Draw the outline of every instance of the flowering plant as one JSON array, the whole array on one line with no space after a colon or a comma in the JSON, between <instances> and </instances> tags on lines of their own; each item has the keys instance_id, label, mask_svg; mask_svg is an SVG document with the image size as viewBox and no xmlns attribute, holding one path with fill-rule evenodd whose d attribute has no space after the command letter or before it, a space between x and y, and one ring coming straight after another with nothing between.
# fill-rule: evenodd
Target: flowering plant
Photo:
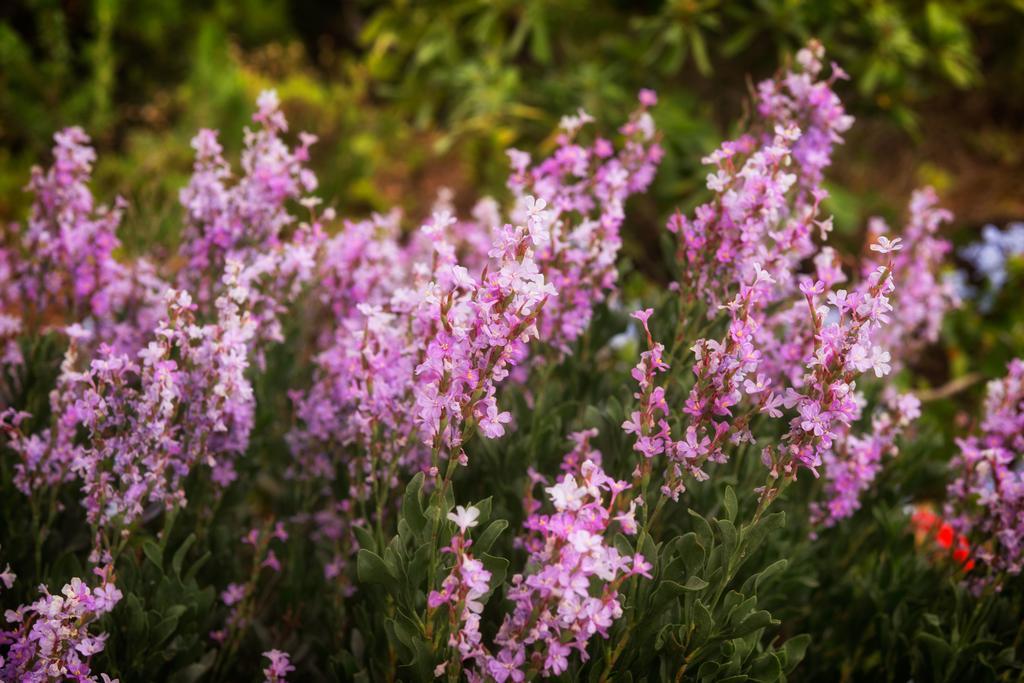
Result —
<instances>
[{"instance_id":1,"label":"flowering plant","mask_svg":"<svg viewBox=\"0 0 1024 683\"><path fill-rule=\"evenodd\" d=\"M877 534L890 510L905 575L974 601L975 616L916 609L914 672L968 673L1017 665L1015 648L994 650L990 634L1008 632L987 610L1007 614L1022 562L1021 475L1024 364L990 385L980 428L957 442L943 524L902 509L920 490L891 484L889 472L911 461L927 425L912 366L941 333L943 315L959 304L954 284L942 276L950 246L939 231L952 218L929 188L913 194L901 232L876 219L857 254L832 246L825 175L853 122L837 93L847 76L813 40L782 71L758 85L746 129L707 155L706 201L666 221L672 279L665 288L619 288L630 197L647 192L665 155L656 123L658 95L645 89L618 132L607 131L583 110L563 118L545 157L513 149L504 199L481 198L465 218L446 192L419 226L407 226L398 212L349 221L320 206L307 133L292 144L279 98L262 94L235 173L214 131L196 134L193 176L180 193L184 224L178 257L152 263L117 253L120 202L100 208L88 188L94 153L79 128L57 134L53 168L33 172L28 228L6 230L0 256L0 331L5 382L1 415L4 564L0 598L11 603L0 638L0 670L6 679L144 680L431 679L514 682L531 679L787 680L812 647L832 667L833 631L804 609L823 594L853 590L842 579L860 558L840 557L845 534ZM954 554L950 564L913 542L911 518L919 532ZM41 580L43 597L31 603L25 577Z\"/></svg>"}]
</instances>

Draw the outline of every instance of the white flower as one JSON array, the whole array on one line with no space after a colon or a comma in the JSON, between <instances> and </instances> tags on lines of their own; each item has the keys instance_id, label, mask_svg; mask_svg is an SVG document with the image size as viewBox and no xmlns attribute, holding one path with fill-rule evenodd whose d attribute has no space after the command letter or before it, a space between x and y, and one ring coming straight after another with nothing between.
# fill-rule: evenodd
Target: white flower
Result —
<instances>
[{"instance_id":1,"label":"white flower","mask_svg":"<svg viewBox=\"0 0 1024 683\"><path fill-rule=\"evenodd\" d=\"M0 572L0 581L8 590L11 589L16 579L17 575L12 572L9 564L7 564L3 572Z\"/></svg>"},{"instance_id":2,"label":"white flower","mask_svg":"<svg viewBox=\"0 0 1024 683\"><path fill-rule=\"evenodd\" d=\"M257 107L262 112L267 112L279 109L279 98L276 90L270 89L261 92L257 100Z\"/></svg>"},{"instance_id":3,"label":"white flower","mask_svg":"<svg viewBox=\"0 0 1024 683\"><path fill-rule=\"evenodd\" d=\"M547 203L543 198L536 198L528 195L525 199L525 203L527 215L527 226L532 240L535 246L542 247L550 242L550 213L545 210Z\"/></svg>"},{"instance_id":4,"label":"white flower","mask_svg":"<svg viewBox=\"0 0 1024 683\"><path fill-rule=\"evenodd\" d=\"M873 347L870 363L875 375L880 378L888 374L891 369L890 361L891 357L890 353L879 347Z\"/></svg>"},{"instance_id":5,"label":"white flower","mask_svg":"<svg viewBox=\"0 0 1024 683\"><path fill-rule=\"evenodd\" d=\"M537 198L531 195L525 196L525 204L528 215L532 218L540 218L544 215L542 214L548 203L542 198Z\"/></svg>"},{"instance_id":6,"label":"white flower","mask_svg":"<svg viewBox=\"0 0 1024 683\"><path fill-rule=\"evenodd\" d=\"M434 212L430 221L422 226L421 230L426 236L432 240L437 240L443 238L448 228L458 222L454 216L447 208L443 208Z\"/></svg>"},{"instance_id":7,"label":"white flower","mask_svg":"<svg viewBox=\"0 0 1024 683\"><path fill-rule=\"evenodd\" d=\"M890 241L886 236L880 235L878 238L877 243L870 245L870 250L883 254L885 254L898 251L902 249L902 238L896 238Z\"/></svg>"},{"instance_id":8,"label":"white flower","mask_svg":"<svg viewBox=\"0 0 1024 683\"><path fill-rule=\"evenodd\" d=\"M461 533L465 533L468 528L474 527L478 524L477 520L480 514L479 510L471 505L468 509L458 504L454 512L449 512L447 518L458 526Z\"/></svg>"},{"instance_id":9,"label":"white flower","mask_svg":"<svg viewBox=\"0 0 1024 683\"><path fill-rule=\"evenodd\" d=\"M583 496L587 493L586 489L577 485L575 478L571 475L566 475L561 483L545 489L557 511L572 510L577 510L581 507Z\"/></svg>"},{"instance_id":10,"label":"white flower","mask_svg":"<svg viewBox=\"0 0 1024 683\"><path fill-rule=\"evenodd\" d=\"M723 192L729 181L729 176L723 169L707 175L707 188L714 192Z\"/></svg>"}]
</instances>

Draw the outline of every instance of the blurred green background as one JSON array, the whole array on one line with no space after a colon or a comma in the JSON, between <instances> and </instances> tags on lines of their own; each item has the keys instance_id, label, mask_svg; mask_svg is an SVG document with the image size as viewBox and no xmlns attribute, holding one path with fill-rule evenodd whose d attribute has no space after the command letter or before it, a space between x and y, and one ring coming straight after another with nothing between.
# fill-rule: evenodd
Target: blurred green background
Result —
<instances>
[{"instance_id":1,"label":"blurred green background","mask_svg":"<svg viewBox=\"0 0 1024 683\"><path fill-rule=\"evenodd\" d=\"M959 244L974 240L984 222L1001 224L1024 215L1024 0L836 0L828 2L789 0L640 0L285 2L281 0L15 0L0 8L0 220L22 220L29 198L21 192L31 165L47 161L53 132L64 125L82 124L100 151L94 190L103 201L122 194L131 204L120 234L128 252L169 253L176 243L180 214L176 196L191 170L189 140L198 127L220 128L229 151L237 151L259 90L277 87L293 129L320 135L313 161L323 196L345 216L401 205L413 222L425 214L442 186L453 189L457 205L465 208L483 193L503 193L507 146L546 149L559 116L583 106L608 127L624 120L640 87L653 87L661 94L655 116L668 152L653 192L633 202L626 234L625 262L657 280L662 273L658 246L664 218L677 206L689 208L704 198L700 157L741 126L753 82L768 76L810 37L817 37L853 78L838 89L859 121L838 153L830 184L839 244L856 249L865 219L879 213L898 223L913 187L931 183L958 217L950 236ZM968 318L953 322L955 345L930 360L935 381L965 372L981 358L997 373L1009 348L1021 348L1023 316L1011 297L1009 320L1005 305L988 313L992 326Z\"/></svg>"}]
</instances>

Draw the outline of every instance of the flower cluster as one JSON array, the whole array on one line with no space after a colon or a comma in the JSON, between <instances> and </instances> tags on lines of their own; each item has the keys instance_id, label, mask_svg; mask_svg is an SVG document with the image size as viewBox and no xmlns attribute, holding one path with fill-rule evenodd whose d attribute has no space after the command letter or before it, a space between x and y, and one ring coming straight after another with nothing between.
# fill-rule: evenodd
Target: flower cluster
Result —
<instances>
[{"instance_id":1,"label":"flower cluster","mask_svg":"<svg viewBox=\"0 0 1024 683\"><path fill-rule=\"evenodd\" d=\"M825 281L806 279L800 285L811 319L814 332L811 351L803 360L804 373L794 387L788 387L781 403L787 409L795 409L797 414L790 421L789 430L777 445L764 447L762 459L773 477L796 475L797 468L804 467L815 473L838 436L847 431L857 415L861 396L857 391L855 379L860 374L870 370L878 377L883 377L891 370L889 353L874 343L872 333L888 322L888 314L892 309L889 299L894 287L889 267L881 266L865 279L865 287L848 293L844 290L829 292L827 305L821 298L825 293Z\"/></svg>"},{"instance_id":2,"label":"flower cluster","mask_svg":"<svg viewBox=\"0 0 1024 683\"><path fill-rule=\"evenodd\" d=\"M79 578L74 578L56 595L49 593L45 586L40 586L44 596L30 604L6 611L5 620L9 626L7 630L0 630L0 647L3 653L0 657L0 679L7 681L31 681L72 680L90 682L116 683L105 674L93 675L90 666L91 657L104 649L107 633L95 634L89 627L112 610L122 597L122 592L113 584L112 567L94 570L101 580L98 586L91 588Z\"/></svg>"},{"instance_id":3,"label":"flower cluster","mask_svg":"<svg viewBox=\"0 0 1024 683\"><path fill-rule=\"evenodd\" d=\"M950 242L937 236L938 227L952 220L952 213L938 206L938 199L933 189L927 187L914 192L909 204L909 219L900 236L893 242L899 242L898 249L891 253L889 265L896 288L892 303L898 314L875 334L876 342L894 354L894 362L908 360L920 353L924 346L937 340L944 315L958 304L959 298L952 284L942 277L940 271L951 249ZM889 231L884 221L876 218L869 224L869 242L876 246ZM880 264L870 257L878 252L869 250L862 266L866 274Z\"/></svg>"},{"instance_id":4,"label":"flower cluster","mask_svg":"<svg viewBox=\"0 0 1024 683\"><path fill-rule=\"evenodd\" d=\"M65 353L55 387L50 393L49 398L53 424L36 434L26 432L26 422L33 416L27 412L8 409L0 414L0 427L6 436L6 447L19 459L14 465L14 485L28 497L39 491L56 487L65 482L73 480L72 466L81 456L83 448L74 438L81 419L76 409L79 380L83 374L77 371L80 362L79 328L72 326L68 347Z\"/></svg>"},{"instance_id":5,"label":"flower cluster","mask_svg":"<svg viewBox=\"0 0 1024 683\"><path fill-rule=\"evenodd\" d=\"M718 465L746 457L764 483L753 522L739 519L738 501L731 490L723 502L729 521L698 543L685 612L695 605L718 620L769 504L804 470L821 479L808 520L819 532L851 516L920 412L920 400L891 387L870 387L937 339L943 314L958 302L941 271L951 245L938 236L950 216L929 188L913 194L908 222L898 236L876 218L858 262L846 263L825 243L833 225L823 210L823 175L852 121L833 88L845 76L815 41L799 53L792 68L758 85L750 129L705 158L710 199L689 214L670 217L677 271L667 311L644 307L633 314L643 347L632 373L635 401L622 425L636 454L625 469L606 461L592 445L596 428L571 434L572 446L553 481L529 467L521 532L509 543L526 561L506 586L502 561L488 551L503 521L474 538L482 508L454 505L474 438L499 439L514 427L509 384L533 406L531 373L572 353L600 304L614 294L627 198L647 189L663 154L650 111L658 96L646 90L614 141L592 133L584 110L563 119L550 155L535 162L527 152L509 149L508 206L483 198L465 219L444 190L427 218L407 234L399 211L337 222L331 209L320 211L308 152L315 138L302 133L297 144L286 143L287 122L272 91L261 95L237 170L225 159L216 131L200 130L191 182L180 192L186 226L179 256L157 270L142 260L115 259L122 202L97 207L88 186L95 155L81 129L57 134L53 168L33 171L35 201L25 230L7 227L0 245L0 371L23 364L24 339L54 331L66 348L46 410L30 415L15 386L0 387L0 433L10 462L3 469L30 500L34 525L41 512L36 561L71 486L80 490L84 522L93 536L90 562L101 584L93 589L77 578L54 595L7 613L10 630L0 631L0 679L95 681L89 658L103 649L106 636L89 633L122 596L114 585L114 565L136 555L155 561L145 540L159 514L200 500L186 484L198 479L217 501L248 468L237 466L251 442L271 445L282 436L290 454L282 474L295 489L266 497L268 506L286 506L285 522L268 520L244 535L245 573L218 594L227 619L210 634L220 675L259 626L265 581L294 577L282 570L279 545L303 527L322 562L323 579L346 620L338 634L355 653L343 662L381 672L362 620L384 598L417 628L386 629L391 667L409 652L451 679L522 681L565 674L607 638L624 612L632 629L644 616L630 589L657 575L670 580L671 557L657 570L638 549L676 550L652 538L667 498L678 500L691 481L707 481ZM1024 565L1024 361L1013 361L1006 379L991 383L980 433L962 440L938 541L967 570L1016 575ZM259 372L274 380L268 361L297 382L286 387L292 413L254 437ZM661 631L685 649L683 669L711 662L726 625ZM265 680L277 683L296 670L287 651L266 650ZM583 418L589 425L594 412L552 415L550 425ZM268 353L271 343L289 340L287 363ZM0 591L16 580L8 564L0 574ZM379 579L394 591L355 588ZM608 475L635 466L630 482ZM484 607L504 587L505 604ZM401 502L394 493L416 472ZM387 577L374 575L382 553ZM616 642L608 672L623 651ZM936 526L915 518L922 534Z\"/></svg>"},{"instance_id":6,"label":"flower cluster","mask_svg":"<svg viewBox=\"0 0 1024 683\"><path fill-rule=\"evenodd\" d=\"M955 477L948 487L947 518L958 532L965 534L976 542L976 558L990 570L990 578L1019 574L1024 563L1024 476L1021 466L1024 461L1024 360L1016 359L1009 364L1006 377L989 382L984 407L985 411L979 432L958 441L960 451L950 464Z\"/></svg>"},{"instance_id":7,"label":"flower cluster","mask_svg":"<svg viewBox=\"0 0 1024 683\"><path fill-rule=\"evenodd\" d=\"M820 202L828 195L821 186L822 171L830 162L833 147L852 123L831 86L844 74L834 66L832 78L822 79L821 47L814 43L798 55L798 67L782 76L762 83L758 90L759 121L751 133L726 143L704 160L715 168L706 181L714 200L698 207L692 220L678 212L668 221L668 229L677 237L680 304L679 322L673 341L673 350L685 341L695 313L705 306L708 319L714 319L722 309L729 314L724 339L698 338L693 345L695 378L683 407L685 438L672 440L667 421L661 420L655 439L643 442L646 456L665 453L671 461L663 491L676 499L684 487L683 473L705 480L704 462L724 462L727 448L752 441L748 423L759 413L781 418L785 378L802 365L813 348L808 344L793 344L787 335L776 331L791 326L784 316L799 316L798 280L794 272L801 262L815 254L814 233L828 234L832 220L818 218ZM650 396L660 407L665 405L664 391L646 388L642 381L640 396ZM663 350L651 342L648 360L660 359ZM651 373L643 359L633 377ZM668 364L661 360L656 370L664 373Z\"/></svg>"},{"instance_id":8,"label":"flower cluster","mask_svg":"<svg viewBox=\"0 0 1024 683\"><path fill-rule=\"evenodd\" d=\"M825 49L819 41L813 40L796 54L796 66L777 79L767 79L758 84L758 114L773 125L796 126L802 131L792 148L792 154L796 162L801 184L808 189L819 186L823 179L823 172L830 165L834 144L842 144L842 136L853 124L853 117L847 114L841 100L832 88L836 80L848 80L848 75L835 63L831 63L831 73L828 79L821 79Z\"/></svg>"},{"instance_id":9,"label":"flower cluster","mask_svg":"<svg viewBox=\"0 0 1024 683\"><path fill-rule=\"evenodd\" d=\"M429 610L436 610L447 604L449 619L449 647L458 654L458 659L463 660L472 657L481 650L480 622L483 609L483 601L490 591L491 572L484 568L483 563L469 552L473 542L467 536L468 529L476 526L480 511L473 507L458 506L454 512L448 514L448 518L458 527L458 531L444 551L453 555L455 560L452 570L442 583L440 591L430 591L427 602Z\"/></svg>"},{"instance_id":10,"label":"flower cluster","mask_svg":"<svg viewBox=\"0 0 1024 683\"><path fill-rule=\"evenodd\" d=\"M22 259L22 254L4 251L3 256L10 281L2 288L10 306L19 303L27 309L30 318L45 318L52 312L69 312L77 318L92 315L101 318L110 312L109 289L119 275L119 269L111 254L118 244L116 232L124 206L120 200L112 207L96 206L88 185L96 155L85 132L80 128L72 126L54 135L54 164L50 169L33 168L28 189L35 197L24 234L13 234L18 240L21 252L31 257Z\"/></svg>"},{"instance_id":11,"label":"flower cluster","mask_svg":"<svg viewBox=\"0 0 1024 683\"><path fill-rule=\"evenodd\" d=\"M715 198L697 208L692 219L678 213L669 220L668 228L678 239L676 257L680 267L679 291L685 305L702 299L709 307L708 316L714 316L716 307L731 298L729 291L750 280L755 264L766 271L778 284L780 297L792 292L792 270L814 252L813 233L828 234L832 220L817 217L820 202L828 196L821 186L822 171L830 164L833 148L853 122L832 88L837 79L846 76L834 64L831 78L822 79L822 47L815 42L799 53L797 67L778 78L766 80L759 85L757 109L760 118L751 133L725 143L703 161L714 166L706 181Z\"/></svg>"},{"instance_id":12,"label":"flower cluster","mask_svg":"<svg viewBox=\"0 0 1024 683\"><path fill-rule=\"evenodd\" d=\"M512 416L498 406L498 389L518 369L525 372L534 362L536 344L566 353L588 323L593 309L614 286L625 198L648 187L661 154L648 110L656 98L644 92L639 109L621 129L621 149L600 136L589 146L579 141L586 115L565 122L554 154L534 165L524 152L513 151L510 181L515 198L506 222L496 201L483 199L473 210L473 220L458 220L447 196L442 194L430 218L407 240L402 239L399 214L393 213L358 222L346 221L337 234L323 240L316 264L316 303L335 324L316 331L315 375L308 390L291 392L298 424L287 437L296 461L290 475L323 483L338 481L351 500L387 499L405 473L425 469L439 481L453 463L466 463L463 443L474 433L493 439L504 434ZM352 528L359 505L340 508L325 484L326 504L339 529ZM346 562L337 554L331 562L337 568ZM347 545L352 536L343 531L341 542Z\"/></svg>"},{"instance_id":13,"label":"flower cluster","mask_svg":"<svg viewBox=\"0 0 1024 683\"><path fill-rule=\"evenodd\" d=\"M93 330L97 342L107 343L118 349L131 348L151 326L159 309L159 296L164 286L145 259L128 265L118 262L113 255L119 244L116 234L126 203L118 197L113 206L97 205L88 185L96 155L85 132L76 126L54 134L53 164L49 169L34 168L27 189L34 197L28 221L23 231L16 223L6 226L0 234L0 300L5 340L24 330L33 332L80 322ZM8 343L3 363L11 366L20 362L16 345Z\"/></svg>"},{"instance_id":14,"label":"flower cluster","mask_svg":"<svg viewBox=\"0 0 1024 683\"><path fill-rule=\"evenodd\" d=\"M574 649L585 662L588 642L596 635L607 639L611 625L622 615L619 587L631 576L650 576L651 566L640 553L625 557L611 544L611 529L615 524L625 534L636 534L633 504L617 512L623 502L620 496L630 485L607 476L598 463L574 450L572 456L576 464L555 484L545 489L555 511L550 514L531 513L524 524L528 537L528 573L514 575L507 597L515 604L511 614L507 614L494 640L496 655L481 646L462 653L463 659L474 659L475 668L469 671L470 680L523 681L529 672L547 676L564 674Z\"/></svg>"},{"instance_id":15,"label":"flower cluster","mask_svg":"<svg viewBox=\"0 0 1024 683\"><path fill-rule=\"evenodd\" d=\"M762 459L773 479L795 477L801 467L817 475L823 463L828 471L827 503L813 505L812 516L825 525L854 512L858 495L873 480L883 453L895 453L895 436L919 413L912 397L904 397L873 421L874 434L859 436L853 426L860 418L866 400L857 387L857 376L870 372L880 378L936 337L942 315L956 302L954 294L938 275L949 244L935 236L940 223L950 220L930 189L915 193L903 237L888 240L881 220L871 222L870 246L854 281L844 272L834 249L816 244L831 231L831 219L819 216L820 204L828 196L820 183L835 146L852 122L831 86L844 73L833 64L831 78L823 79L821 46L813 43L798 55L796 68L758 86L758 120L752 132L722 146L705 160L716 169L707 177L713 200L697 208L692 219L677 213L667 225L678 241L680 312L670 354L653 339L647 325L652 311L635 313L647 332L648 346L633 374L639 385L639 408L622 427L637 438L635 448L647 458L664 454L668 461L662 492L676 499L685 487L684 476L706 480L705 462L725 462L729 450L755 442L750 426L754 419L788 419L788 428L779 442L762 447ZM726 327L722 338L698 338L693 345L692 380L679 417L679 437L673 438L666 392L655 377L681 361L678 354L704 309L709 319ZM777 495L777 485L762 488L765 498ZM889 315L897 304L907 315ZM900 349L900 358L894 359L890 348ZM807 262L814 272L801 273Z\"/></svg>"},{"instance_id":16,"label":"flower cluster","mask_svg":"<svg viewBox=\"0 0 1024 683\"><path fill-rule=\"evenodd\" d=\"M280 137L288 128L275 91L264 91L259 98L253 120L260 126L255 130L245 130L245 146L241 159L242 175L232 184L232 169L223 156L216 131L202 129L192 140L196 158L190 183L180 192L180 200L187 217L181 251L188 264L179 272L179 287L191 292L201 306L209 305L217 298L221 275L229 259L248 265L281 245L284 237L283 231L296 220L287 210L286 203L290 200L316 204L306 195L317 188L317 177L305 166L309 159L309 148L317 139L308 133L300 134L300 144L292 150Z\"/></svg>"},{"instance_id":17,"label":"flower cluster","mask_svg":"<svg viewBox=\"0 0 1024 683\"><path fill-rule=\"evenodd\" d=\"M293 396L305 427L290 434L292 447L304 467L298 471L303 476L330 476L334 465L323 457L323 444L333 442L346 447L356 446L363 457L347 461L351 497L365 500L375 486L393 489L399 468L439 467L443 459L463 460L461 444L471 424L489 439L501 435L510 415L497 409L496 387L526 354L528 341L537 337L536 322L541 306L556 293L538 271L528 227L504 225L481 273L475 276L455 260L455 246L446 239L446 230L455 220L444 212L435 214L422 230L432 237L433 251L429 265L420 261L413 269L411 285L380 292L375 286L367 289L369 301L346 304L337 298L331 306L348 311L325 350L317 358L319 373L310 392ZM352 257L370 272L379 270L366 262L379 248L351 226L363 254Z\"/></svg>"},{"instance_id":18,"label":"flower cluster","mask_svg":"<svg viewBox=\"0 0 1024 683\"><path fill-rule=\"evenodd\" d=\"M191 142L197 156L189 184L179 194L187 219L180 253L187 264L178 271L177 286L193 295L200 317L215 314L210 308L222 294L221 277L230 262L242 263L244 284L249 291L251 314L256 324L255 343L256 360L261 362L264 344L283 341L280 317L313 277L325 238L322 224L335 218L333 208L316 215L319 199L310 195L317 187L317 176L308 168L309 148L317 139L311 134L299 133L300 143L292 149L281 137L288 127L275 91L261 93L253 119L258 126L257 130L246 129L240 176L234 180L230 164L224 159L216 131L202 129ZM288 211L288 203L295 201L310 211L309 221L299 221Z\"/></svg>"},{"instance_id":19,"label":"flower cluster","mask_svg":"<svg viewBox=\"0 0 1024 683\"><path fill-rule=\"evenodd\" d=\"M79 325L67 329L71 339L56 389L51 394L52 425L37 436L20 433L26 414L6 412L2 423L9 436L8 446L21 458L16 467L19 488L28 495L39 486L52 486L76 477L81 483L88 521L99 528L131 524L150 503L170 507L185 504L184 479L196 464L211 466L213 480L223 487L234 479L233 458L246 450L253 419L254 402L251 384L244 374L248 365L248 347L254 327L244 308L248 299L239 264L229 264L224 279L225 293L217 299L217 323L199 326L194 318L192 298L184 291L167 290L165 319L160 322L147 345L137 351L134 358L102 343L86 369L79 369L78 341L90 335ZM82 443L75 436L83 428L89 437Z\"/></svg>"},{"instance_id":20,"label":"flower cluster","mask_svg":"<svg viewBox=\"0 0 1024 683\"><path fill-rule=\"evenodd\" d=\"M860 506L859 496L870 487L881 468L883 456L894 455L898 452L896 440L909 425L920 416L920 401L912 394L899 394L888 389L885 405L876 410L871 417L869 429L863 434L848 432L833 441L833 448L822 454L826 482L824 503L811 502L811 520L828 527L853 514ZM863 404L858 401L858 408L852 420L859 420Z\"/></svg>"},{"instance_id":21,"label":"flower cluster","mask_svg":"<svg viewBox=\"0 0 1024 683\"><path fill-rule=\"evenodd\" d=\"M640 107L620 130L626 141L619 152L608 139L597 137L589 147L579 141L581 129L594 120L584 112L563 118L557 148L549 158L530 168L530 156L519 150L508 150L513 168L508 184L518 200L512 217L528 224L537 249L536 259L540 270L560 295L545 307L539 321L539 336L545 342L565 354L588 325L594 308L615 285L618 273L616 265L621 244L620 229L625 217L624 204L629 195L647 190L663 155L649 110L658 101L654 92L644 90L639 95Z\"/></svg>"}]
</instances>

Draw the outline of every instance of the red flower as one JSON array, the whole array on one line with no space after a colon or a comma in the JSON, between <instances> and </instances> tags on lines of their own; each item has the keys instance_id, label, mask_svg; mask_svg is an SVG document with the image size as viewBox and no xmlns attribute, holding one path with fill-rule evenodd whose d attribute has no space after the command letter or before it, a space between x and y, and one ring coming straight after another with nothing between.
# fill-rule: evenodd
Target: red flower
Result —
<instances>
[{"instance_id":1,"label":"red flower","mask_svg":"<svg viewBox=\"0 0 1024 683\"><path fill-rule=\"evenodd\" d=\"M936 514L926 507L919 507L912 513L911 520L918 544L922 544L931 537L935 543L945 550L952 550L952 558L954 562L961 566L966 573L974 569L975 563L970 554L970 546L967 537L956 533L952 526L944 521Z\"/></svg>"},{"instance_id":2,"label":"red flower","mask_svg":"<svg viewBox=\"0 0 1024 683\"><path fill-rule=\"evenodd\" d=\"M948 549L952 547L954 536L953 528L947 523L943 523L936 536L936 542L944 548Z\"/></svg>"}]
</instances>

